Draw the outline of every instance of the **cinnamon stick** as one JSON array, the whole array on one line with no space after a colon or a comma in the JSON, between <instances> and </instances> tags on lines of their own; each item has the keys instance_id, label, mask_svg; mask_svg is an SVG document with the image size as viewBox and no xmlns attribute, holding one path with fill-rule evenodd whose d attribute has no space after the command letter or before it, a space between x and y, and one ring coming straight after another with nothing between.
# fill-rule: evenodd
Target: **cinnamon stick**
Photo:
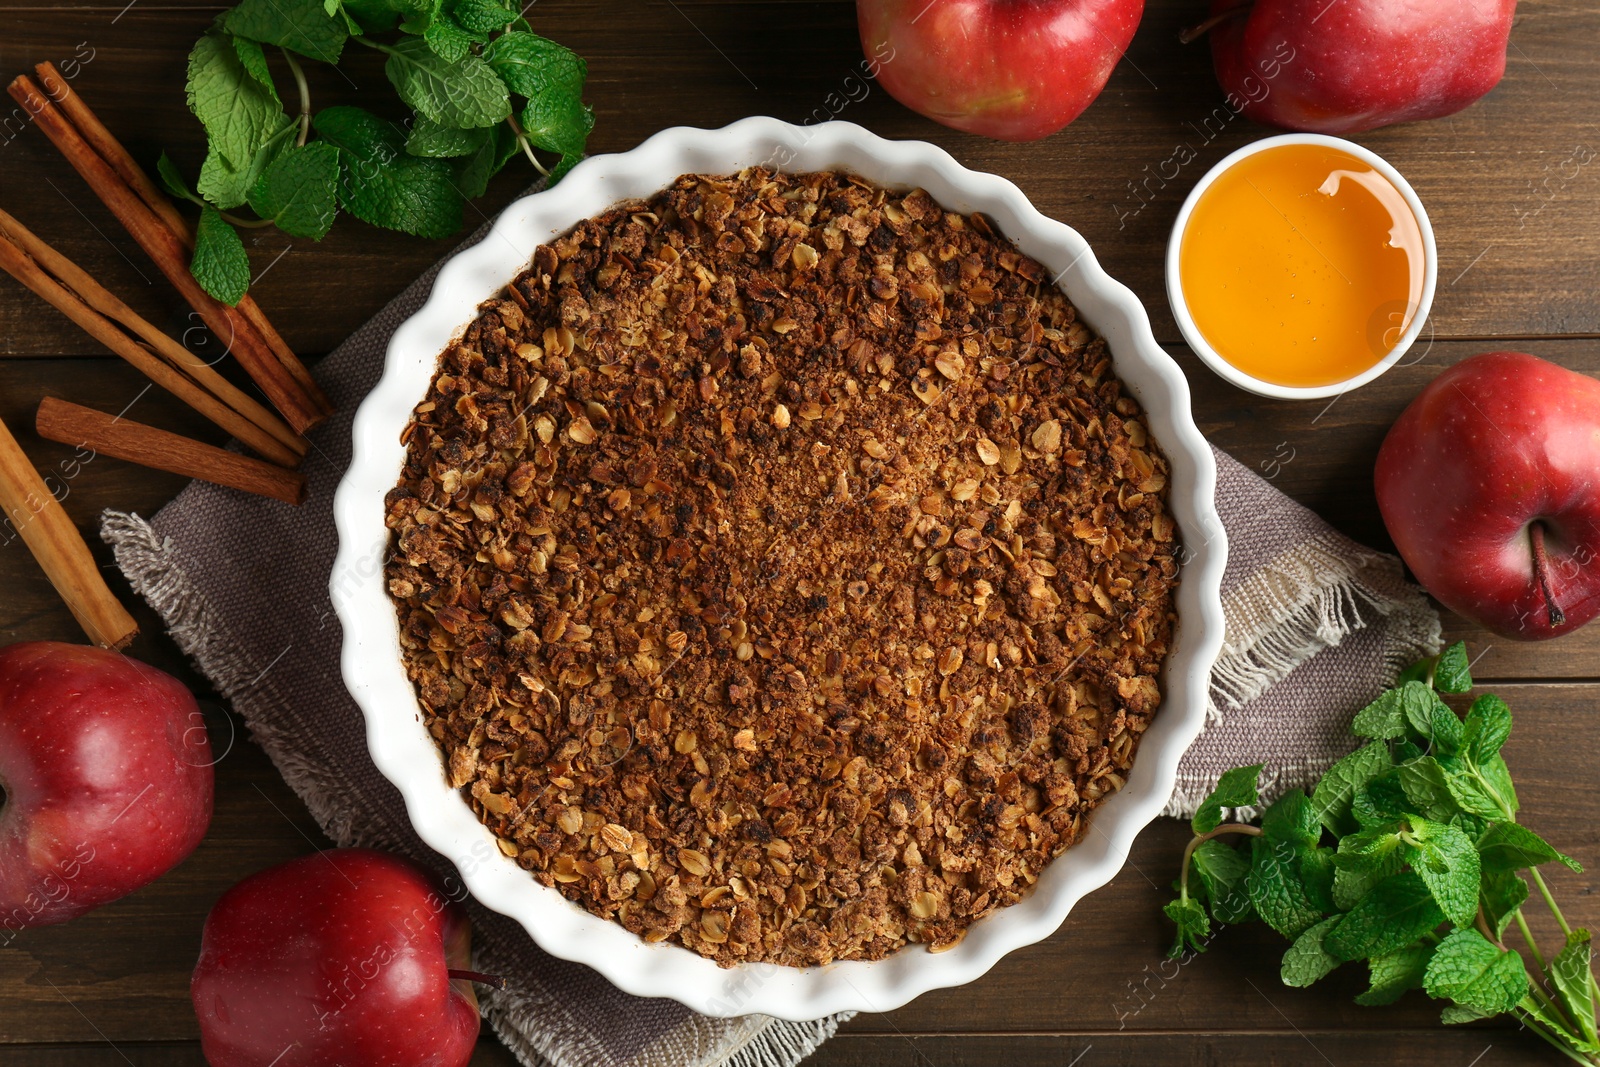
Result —
<instances>
[{"instance_id":1,"label":"cinnamon stick","mask_svg":"<svg viewBox=\"0 0 1600 1067\"><path fill-rule=\"evenodd\" d=\"M96 283L88 274L0 209L0 266L102 343L154 381L264 457L290 467L297 466L308 445L282 421ZM116 322L129 329L150 345L154 355L117 328Z\"/></svg>"},{"instance_id":2,"label":"cinnamon stick","mask_svg":"<svg viewBox=\"0 0 1600 1067\"><path fill-rule=\"evenodd\" d=\"M23 540L92 643L117 650L126 646L138 632L138 625L110 590L80 533L4 424L0 421L0 504L6 519Z\"/></svg>"},{"instance_id":3,"label":"cinnamon stick","mask_svg":"<svg viewBox=\"0 0 1600 1067\"><path fill-rule=\"evenodd\" d=\"M241 313L207 294L188 270L183 244L152 209L145 204L26 75L19 75L9 85L10 94L19 102L161 270L219 340L223 341L295 431L301 434L327 417L303 390Z\"/></svg>"},{"instance_id":4,"label":"cinnamon stick","mask_svg":"<svg viewBox=\"0 0 1600 1067\"><path fill-rule=\"evenodd\" d=\"M84 139L112 168L153 212L176 233L187 233L187 225L170 200L161 193L152 180L135 162L122 145L99 120L59 73L52 63L46 61L34 65L40 85L50 100L59 105ZM185 241L192 246L192 234Z\"/></svg>"},{"instance_id":5,"label":"cinnamon stick","mask_svg":"<svg viewBox=\"0 0 1600 1067\"><path fill-rule=\"evenodd\" d=\"M334 405L303 363L296 355L273 326L253 298L247 293L237 304L238 309L250 324L256 328L285 369L300 386L324 417L333 413L335 409Z\"/></svg>"},{"instance_id":6,"label":"cinnamon stick","mask_svg":"<svg viewBox=\"0 0 1600 1067\"><path fill-rule=\"evenodd\" d=\"M36 418L36 431L45 439L87 448L119 459L298 505L305 500L306 484L302 474L149 426L49 397L40 402Z\"/></svg>"},{"instance_id":7,"label":"cinnamon stick","mask_svg":"<svg viewBox=\"0 0 1600 1067\"><path fill-rule=\"evenodd\" d=\"M193 249L193 230L170 201L49 61L34 65L40 84L50 99L60 106L88 143L132 189L182 243L186 249ZM307 394L320 411L331 413L334 407L305 367L270 323L255 301L248 294L236 306L245 318L254 327L283 366Z\"/></svg>"}]
</instances>

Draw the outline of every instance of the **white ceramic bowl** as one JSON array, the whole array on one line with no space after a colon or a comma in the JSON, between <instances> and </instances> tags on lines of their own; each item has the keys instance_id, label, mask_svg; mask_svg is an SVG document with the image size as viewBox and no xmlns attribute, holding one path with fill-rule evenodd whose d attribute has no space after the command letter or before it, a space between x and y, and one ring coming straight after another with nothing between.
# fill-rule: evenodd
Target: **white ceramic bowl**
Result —
<instances>
[{"instance_id":1,"label":"white ceramic bowl","mask_svg":"<svg viewBox=\"0 0 1600 1067\"><path fill-rule=\"evenodd\" d=\"M1336 395L1370 382L1396 364L1419 335L1429 315L1437 284L1437 253L1433 230L1424 206L1407 180L1387 161L1359 144L1340 138L1319 134L1293 133L1264 138L1236 150L1211 168L1199 181L1183 203L1171 232L1166 259L1166 284L1171 308L1186 342L1214 372L1237 387L1259 395L1283 399L1314 399ZM1423 287L1415 314L1385 358L1361 373L1343 381L1321 386L1295 387L1265 381L1236 368L1214 349L1192 318L1183 292L1179 267L1182 239L1197 201L1220 175L1245 158L1268 149L1291 144L1318 145L1342 150L1370 165L1400 192L1416 219L1423 242Z\"/></svg>"},{"instance_id":2,"label":"white ceramic bowl","mask_svg":"<svg viewBox=\"0 0 1600 1067\"><path fill-rule=\"evenodd\" d=\"M347 687L366 715L371 758L401 792L418 835L456 865L469 891L483 904L518 919L543 950L589 965L630 994L674 999L709 1016L764 1014L795 1020L815 1019L842 1010L887 1011L926 991L971 982L1008 952L1050 936L1080 897L1110 880L1122 866L1136 834L1161 811L1172 791L1178 761L1202 727L1209 673L1225 631L1219 593L1227 542L1214 506L1215 470L1212 453L1191 419L1188 384L1178 366L1155 342L1143 307L1129 290L1105 275L1081 235L1035 210L1013 183L965 169L944 151L923 142L890 142L843 121L802 128L759 116L716 130L673 128L657 134L632 151L587 159L555 188L510 204L481 242L460 252L442 268L426 305L392 335L384 375L354 417L354 459L338 491L334 508L341 545L329 587L345 633L342 664ZM402 667L396 613L385 591L382 564L388 543L382 499L397 481L405 453L399 437L436 371L438 355L528 262L536 246L620 201L648 197L685 172L730 173L758 163L793 171L844 169L889 187L922 187L948 210L984 212L1025 252L1049 267L1090 326L1108 340L1117 373L1148 412L1151 430L1171 463L1170 507L1187 547L1178 596L1179 628L1165 673L1165 703L1144 737L1126 786L1096 810L1088 837L1047 867L1031 896L976 923L958 947L936 955L914 946L878 962L845 962L803 970L756 964L724 969L672 943L647 944L620 926L589 914L506 859L460 795L447 786L440 754L423 726L417 699Z\"/></svg>"}]
</instances>

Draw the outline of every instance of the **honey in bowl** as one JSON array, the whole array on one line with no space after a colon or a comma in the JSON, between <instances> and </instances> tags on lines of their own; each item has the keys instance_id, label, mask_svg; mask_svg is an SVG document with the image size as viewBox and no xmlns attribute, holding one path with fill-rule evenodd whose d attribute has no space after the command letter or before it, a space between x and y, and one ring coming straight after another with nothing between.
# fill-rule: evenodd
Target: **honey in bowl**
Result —
<instances>
[{"instance_id":1,"label":"honey in bowl","mask_svg":"<svg viewBox=\"0 0 1600 1067\"><path fill-rule=\"evenodd\" d=\"M1387 177L1348 151L1322 144L1284 143L1245 156L1217 175L1196 201L1180 240L1179 271L1184 301L1198 331L1222 359L1255 379L1289 388L1326 386L1350 380L1385 359L1419 312L1425 281L1425 250L1421 226L1403 194Z\"/></svg>"}]
</instances>

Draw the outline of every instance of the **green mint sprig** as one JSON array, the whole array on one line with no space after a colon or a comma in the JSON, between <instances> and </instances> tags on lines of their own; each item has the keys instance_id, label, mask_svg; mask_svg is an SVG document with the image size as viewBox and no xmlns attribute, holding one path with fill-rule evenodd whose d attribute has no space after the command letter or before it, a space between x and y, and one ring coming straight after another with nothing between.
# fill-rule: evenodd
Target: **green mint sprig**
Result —
<instances>
[{"instance_id":1,"label":"green mint sprig","mask_svg":"<svg viewBox=\"0 0 1600 1067\"><path fill-rule=\"evenodd\" d=\"M321 240L341 210L371 224L436 239L461 229L464 203L483 194L491 177L519 152L554 183L582 157L594 117L582 100L587 71L583 58L533 32L527 20L501 0L244 0L219 16L190 52L187 77L188 104L207 132L207 156L192 186L164 153L157 168L167 191L201 206L191 270L204 289L231 306L243 296L251 279L239 228L274 226L292 236ZM361 107L329 107L313 113L303 59L336 65L350 41L385 54L385 75L413 114L407 123L390 122ZM276 46L294 83L293 110L286 106L269 68L266 46ZM540 151L553 156L553 168L541 161Z\"/></svg>"},{"instance_id":2,"label":"green mint sprig","mask_svg":"<svg viewBox=\"0 0 1600 1067\"><path fill-rule=\"evenodd\" d=\"M1176 898L1163 909L1178 929L1170 955L1204 951L1215 925L1261 920L1292 942L1282 961L1281 978L1287 986L1309 986L1347 962L1366 961L1371 985L1355 999L1363 1005L1389 1004L1416 987L1447 1003L1441 1017L1449 1025L1508 1013L1569 1058L1590 1067L1600 1067L1596 1006L1600 991L1592 971L1590 933L1570 927L1537 867L1554 861L1580 872L1582 866L1515 821L1519 803L1501 749L1512 731L1511 711L1501 698L1482 694L1459 716L1439 695L1468 693L1472 684L1464 643L1403 671L1398 683L1355 716L1351 731L1369 741L1333 765L1310 793L1292 790L1267 807L1257 824L1223 821L1225 810L1257 806L1260 764L1226 772L1195 814ZM1523 916L1531 881L1566 937L1562 948L1547 959ZM1528 958L1504 941L1514 924Z\"/></svg>"}]
</instances>

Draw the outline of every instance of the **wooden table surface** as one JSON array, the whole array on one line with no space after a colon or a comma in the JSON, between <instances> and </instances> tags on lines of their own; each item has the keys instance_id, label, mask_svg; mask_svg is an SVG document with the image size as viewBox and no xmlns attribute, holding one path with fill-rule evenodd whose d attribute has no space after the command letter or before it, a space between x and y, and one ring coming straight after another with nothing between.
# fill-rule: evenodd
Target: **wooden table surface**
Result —
<instances>
[{"instance_id":1,"label":"wooden table surface","mask_svg":"<svg viewBox=\"0 0 1600 1067\"><path fill-rule=\"evenodd\" d=\"M1439 369L1481 350L1517 348L1600 375L1600 9L1587 0L1526 0L1519 6L1504 83L1485 100L1454 117L1360 136L1410 178L1429 210L1439 241L1439 289L1430 324L1414 351L1380 380L1332 403L1264 401L1222 384L1183 347L1163 292L1166 233L1188 188L1219 157L1267 132L1224 109L1204 46L1180 47L1176 33L1205 6L1196 0L1153 0L1133 45L1100 99L1067 131L1033 145L1002 144L952 132L912 114L864 81L850 0L541 0L527 10L535 28L589 57L596 152L627 149L667 125L715 126L758 112L801 123L836 114L887 136L931 139L969 166L1011 177L1043 211L1081 230L1107 269L1144 299L1158 336L1191 377L1198 425L1215 442L1355 538L1388 549L1369 476L1385 427ZM1159 913L1188 831L1164 819L1143 833L1124 872L1081 904L1048 941L1012 955L971 986L929 994L897 1012L860 1015L809 1062L820 1065L1071 1064L1496 1064L1562 1062L1538 1041L1503 1024L1441 1029L1436 1004L1415 992L1388 1009L1355 1007L1361 968L1350 967L1310 990L1286 990L1276 976L1282 943L1259 927L1228 928L1205 955L1181 969L1162 960L1170 931ZM244 875L326 844L302 806L222 704L206 704L221 760L213 830L192 858L158 884L67 926L26 931L0 947L0 1062L10 1067L201 1064L187 988L203 918L216 896ZM185 55L219 8L196 0L115 0L111 5L6 1L0 7L0 71L8 78L39 60L79 59L76 87L148 167L165 147L190 174L199 166L199 129L184 106ZM1508 748L1529 824L1590 867L1600 870L1600 805L1591 755L1600 747L1600 625L1550 644L1514 645L1447 614L1447 635L1466 640L1479 677L1511 701L1519 727ZM311 357L327 352L451 246L379 231L345 218L320 245L267 231L251 247L258 299L293 345ZM42 469L69 455L32 434L32 412L42 395L58 396L211 440L215 433L11 282L0 277L0 413ZM0 203L175 335L193 326L187 309L42 136L13 117L0 124ZM81 638L19 542L0 547L0 640ZM100 458L67 483L66 509L90 533L107 506L151 514L181 488L182 480ZM315 105L391 99L375 55L352 49L345 78L310 64ZM132 652L208 691L141 604L142 634ZM1550 876L1574 923L1600 924L1594 876L1557 870ZM491 217L529 177L512 167L468 215ZM476 1064L512 1064L506 1051L485 1038Z\"/></svg>"}]
</instances>

